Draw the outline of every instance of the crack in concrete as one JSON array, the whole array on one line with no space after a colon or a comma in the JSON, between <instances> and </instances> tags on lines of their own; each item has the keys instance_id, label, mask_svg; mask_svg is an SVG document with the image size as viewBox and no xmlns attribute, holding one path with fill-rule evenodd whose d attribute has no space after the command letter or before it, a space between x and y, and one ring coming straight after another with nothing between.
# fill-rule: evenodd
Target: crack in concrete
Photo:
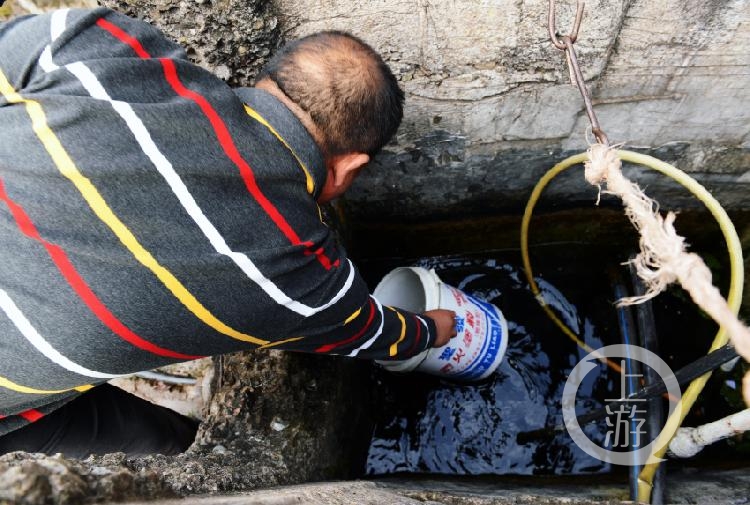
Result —
<instances>
[{"instance_id":1,"label":"crack in concrete","mask_svg":"<svg viewBox=\"0 0 750 505\"><path fill-rule=\"evenodd\" d=\"M590 79L592 95L599 92L599 88L609 68L613 55L616 54L622 32L631 9L636 0L626 0L623 5L620 17L614 30L615 34L612 38L610 43L605 51L604 61L601 69L599 73Z\"/></svg>"},{"instance_id":2,"label":"crack in concrete","mask_svg":"<svg viewBox=\"0 0 750 505\"><path fill-rule=\"evenodd\" d=\"M628 103L644 101L669 100L684 100L685 94L679 93L672 93L674 94L654 95L634 95L618 97L614 97L599 99L592 99L592 105L602 105L611 104Z\"/></svg>"}]
</instances>

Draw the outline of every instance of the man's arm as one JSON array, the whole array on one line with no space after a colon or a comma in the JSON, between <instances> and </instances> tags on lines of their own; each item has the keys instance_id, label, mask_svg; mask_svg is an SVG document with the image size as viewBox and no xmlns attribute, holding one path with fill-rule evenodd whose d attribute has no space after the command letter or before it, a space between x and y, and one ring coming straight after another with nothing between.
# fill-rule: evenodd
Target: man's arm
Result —
<instances>
[{"instance_id":1,"label":"man's arm","mask_svg":"<svg viewBox=\"0 0 750 505\"><path fill-rule=\"evenodd\" d=\"M324 310L317 311L303 318L283 336L274 337L276 342L290 338L295 339L279 345L278 348L299 351L343 355L367 359L390 360L400 360L407 359L431 347L444 345L455 333L454 313L446 310L436 310L421 314L413 313L397 307L387 306L370 293L366 284L330 230L318 221L317 226L323 233L318 235L311 231L311 235L322 237L315 243L339 266L328 269L322 268L318 262L308 260L302 255L293 253L278 259L293 275L289 280L293 279L298 290L308 294L303 300L309 306L321 307L326 302L330 305Z\"/></svg>"},{"instance_id":2,"label":"man's arm","mask_svg":"<svg viewBox=\"0 0 750 505\"><path fill-rule=\"evenodd\" d=\"M392 360L402 360L407 359L431 347L439 347L446 344L456 334L454 311L439 309L417 314L394 307L382 305L375 297L368 295L367 300L360 308L338 324L332 326L304 331L307 336L277 346L281 349L328 354L343 355L365 359ZM310 328L312 322L308 320L304 326Z\"/></svg>"}]
</instances>

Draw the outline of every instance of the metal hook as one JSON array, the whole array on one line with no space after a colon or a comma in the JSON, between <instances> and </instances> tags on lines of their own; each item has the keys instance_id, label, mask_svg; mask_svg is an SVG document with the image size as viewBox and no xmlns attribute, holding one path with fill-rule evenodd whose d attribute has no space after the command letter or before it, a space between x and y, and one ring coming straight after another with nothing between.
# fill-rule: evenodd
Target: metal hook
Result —
<instances>
[{"instance_id":1,"label":"metal hook","mask_svg":"<svg viewBox=\"0 0 750 505\"><path fill-rule=\"evenodd\" d=\"M566 45L557 36L555 13L555 0L549 0L548 27L550 38L555 47L561 50L566 50ZM575 42L577 38L583 15L585 3L583 0L578 0L577 3L576 14L573 28L568 36L571 43Z\"/></svg>"}]
</instances>

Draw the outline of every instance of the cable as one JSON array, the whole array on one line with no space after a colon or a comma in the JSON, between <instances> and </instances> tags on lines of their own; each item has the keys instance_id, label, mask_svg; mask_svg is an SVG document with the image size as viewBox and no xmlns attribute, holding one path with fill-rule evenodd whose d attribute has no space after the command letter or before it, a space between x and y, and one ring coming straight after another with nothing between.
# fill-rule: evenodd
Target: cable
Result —
<instances>
[{"instance_id":1,"label":"cable","mask_svg":"<svg viewBox=\"0 0 750 505\"><path fill-rule=\"evenodd\" d=\"M642 376L638 373L641 367L638 361L634 361L628 351L635 333L631 307L627 306L617 306L618 323L620 330L622 340L626 347L625 365L626 389L624 396L632 396L638 389L635 379L636 376ZM640 470L640 466L635 459L633 451L629 473L630 500L637 500L638 490L638 478ZM628 293L619 276L616 272L612 272L611 275L614 285L613 289L615 298L620 299L627 297ZM636 417L632 416L628 433L629 442L634 444L632 447L638 447L633 441L636 436L638 431Z\"/></svg>"},{"instance_id":2,"label":"cable","mask_svg":"<svg viewBox=\"0 0 750 505\"><path fill-rule=\"evenodd\" d=\"M639 340L638 344L657 355L659 354L659 343L655 328L652 299L634 306ZM664 422L664 406L660 397L655 397L648 400L647 415L647 431L649 444L658 435ZM665 465L661 465L654 476L651 497L651 505L663 505L666 471ZM643 296L646 292L645 285L638 275L636 266L631 262L629 266L630 277L635 296ZM658 374L652 367L643 367L644 386L657 383L661 380ZM716 351L703 358L707 358L721 351ZM631 499L637 500L637 488L636 493ZM708 370L716 369L712 365Z\"/></svg>"},{"instance_id":3,"label":"cable","mask_svg":"<svg viewBox=\"0 0 750 505\"><path fill-rule=\"evenodd\" d=\"M728 344L699 358L675 372L673 376L665 378L668 379L673 378L681 386L690 382L719 367L723 364L736 358L737 354L734 348ZM617 400L607 403L604 407L576 417L579 425L583 426L588 423L606 418L612 412L634 400L651 400L659 397L668 391L663 382L654 382L640 389L626 398ZM535 439L544 437L557 432L563 432L567 429L564 424L558 424L553 426L517 433L517 442L522 444Z\"/></svg>"},{"instance_id":4,"label":"cable","mask_svg":"<svg viewBox=\"0 0 750 505\"><path fill-rule=\"evenodd\" d=\"M741 245L733 224L722 207L705 188L691 177L673 166L650 156L618 149L616 153L621 160L645 166L661 173L673 179L687 189L703 203L718 223L726 242L729 255L731 276L727 302L734 315L738 314L742 297L744 274ZM557 164L544 175L535 186L524 211L521 230L521 251L525 273L531 289L544 311L565 334L585 350L592 352L591 348L579 339L554 313L546 304L534 279L529 258L528 243L528 230L533 210L544 189L555 176L571 167L588 160L588 153L581 153L570 157ZM670 416L654 444L656 450L652 453L639 478L639 501L650 502L653 479L659 464L659 458L664 455L669 442L679 427L711 375L710 372L694 380L682 395L682 409L675 409L677 413ZM709 352L725 345L729 339L725 329L720 328L711 345ZM607 359L609 367L618 370L619 366Z\"/></svg>"},{"instance_id":5,"label":"cable","mask_svg":"<svg viewBox=\"0 0 750 505\"><path fill-rule=\"evenodd\" d=\"M143 379L159 381L167 384L182 385L194 385L197 383L197 379L190 377L185 377L170 375L165 373L153 371L144 371L133 374L135 376Z\"/></svg>"}]
</instances>

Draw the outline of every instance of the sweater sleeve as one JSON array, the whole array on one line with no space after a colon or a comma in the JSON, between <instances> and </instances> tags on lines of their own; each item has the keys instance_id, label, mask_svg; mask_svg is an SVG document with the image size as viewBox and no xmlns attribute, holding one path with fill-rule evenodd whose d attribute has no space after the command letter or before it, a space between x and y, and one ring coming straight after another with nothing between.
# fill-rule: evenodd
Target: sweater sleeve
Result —
<instances>
[{"instance_id":1,"label":"sweater sleeve","mask_svg":"<svg viewBox=\"0 0 750 505\"><path fill-rule=\"evenodd\" d=\"M383 305L374 297L370 295L362 306L348 317L335 325L313 329L304 338L284 344L278 347L290 350L327 354L342 355L365 359L390 360L405 360L431 347L436 334L434 322L431 318L393 307Z\"/></svg>"},{"instance_id":2,"label":"sweater sleeve","mask_svg":"<svg viewBox=\"0 0 750 505\"><path fill-rule=\"evenodd\" d=\"M319 150L297 119L289 117L289 112L264 93L241 93L257 114L266 117L277 132L283 132L295 152L294 160L285 156L293 176L285 181L278 178L265 187L271 199L288 219L301 241L299 245L288 248L283 246L254 251L254 256L263 262L263 270L269 273L274 283L294 301L283 302L274 308L276 326L269 336L277 348L309 352L337 354L368 359L389 360L404 360L432 346L436 336L434 321L430 318L393 307L387 307L370 295L369 289L330 228L324 224L316 201L317 193L307 193L298 165L301 159L314 160ZM304 167L315 178L315 187L320 188L325 184L326 171L321 158L318 164ZM275 153L271 161L278 166L286 153ZM258 230L246 246L251 249L257 241ZM276 138L271 137L272 144L277 144Z\"/></svg>"},{"instance_id":3,"label":"sweater sleeve","mask_svg":"<svg viewBox=\"0 0 750 505\"><path fill-rule=\"evenodd\" d=\"M384 305L376 298L369 294L367 287L350 261L342 256L341 261L345 266L337 272L330 271L318 278L319 290L325 291L324 287L332 282L337 285L335 278L350 269L354 279L346 294L337 303L321 313L306 318L296 330L303 336L277 347L281 349L327 354L341 355L366 359L389 360L405 360L433 346L436 334L435 323L431 318L394 307Z\"/></svg>"}]
</instances>

